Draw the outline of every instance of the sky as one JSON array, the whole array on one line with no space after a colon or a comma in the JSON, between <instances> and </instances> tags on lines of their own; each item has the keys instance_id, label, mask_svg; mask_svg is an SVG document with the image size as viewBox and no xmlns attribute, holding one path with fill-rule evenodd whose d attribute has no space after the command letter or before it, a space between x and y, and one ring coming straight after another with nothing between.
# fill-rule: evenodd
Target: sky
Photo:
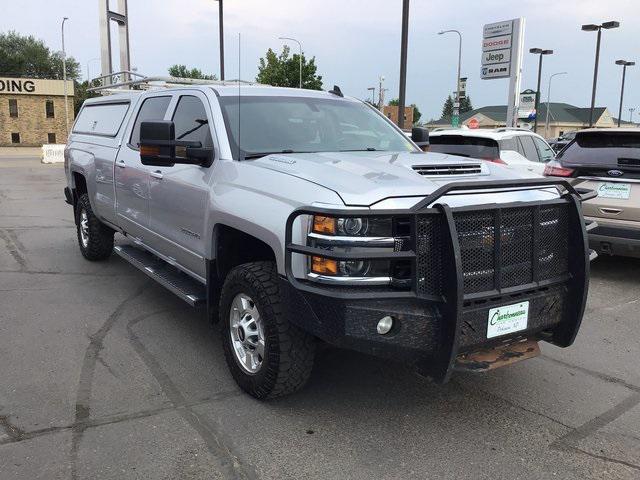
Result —
<instances>
[{"instance_id":1,"label":"sky","mask_svg":"<svg viewBox=\"0 0 640 480\"><path fill-rule=\"evenodd\" d=\"M548 78L551 73L566 71L567 75L554 77L550 100L587 107L590 103L595 51L596 33L580 31L581 24L618 20L621 27L603 32L596 106L607 106L617 117L622 67L614 65L615 59L640 60L640 0L411 0L407 78L407 103L416 103L426 120L439 118L444 100L456 87L458 38L454 34L438 36L437 31L456 28L463 34L462 77L468 77L467 92L475 107L507 104L508 79L480 80L480 67L482 28L484 24L519 17L525 18L525 52L535 47L554 50L554 54L543 59L542 101L546 100ZM268 48L281 49L280 36L294 37L301 42L306 56L314 56L326 90L337 84L345 94L365 99L371 97L367 87L378 87L378 77L384 76L388 99L398 97L402 0L225 0L225 69L227 78L237 78L239 68L243 79L255 79L258 61ZM219 75L218 6L216 0L129 0L131 64L145 75L164 75L169 66L178 63ZM80 62L84 75L98 76L99 64L98 0L3 0L0 32L11 30L41 38L52 49L61 50L60 21L66 15L65 38L67 53ZM640 118L640 65L628 68L623 118L629 120L629 107L639 107L634 118ZM537 56L524 53L522 89L535 89L537 78ZM238 63L238 33L241 37L241 59Z\"/></svg>"}]
</instances>

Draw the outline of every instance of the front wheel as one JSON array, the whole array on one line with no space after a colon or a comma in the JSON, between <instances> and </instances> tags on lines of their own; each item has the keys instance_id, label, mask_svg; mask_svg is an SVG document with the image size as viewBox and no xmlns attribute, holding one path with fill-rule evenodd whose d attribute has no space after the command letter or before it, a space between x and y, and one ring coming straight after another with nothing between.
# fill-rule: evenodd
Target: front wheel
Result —
<instances>
[{"instance_id":1,"label":"front wheel","mask_svg":"<svg viewBox=\"0 0 640 480\"><path fill-rule=\"evenodd\" d=\"M79 197L77 202L76 213L77 216L76 221L78 242L82 255L87 259L92 261L105 260L110 256L113 249L114 241L114 230L101 223L92 210L88 195L84 194Z\"/></svg>"},{"instance_id":2,"label":"front wheel","mask_svg":"<svg viewBox=\"0 0 640 480\"><path fill-rule=\"evenodd\" d=\"M251 395L260 399L277 397L289 394L303 387L311 373L315 351L315 338L289 322L284 312L276 267L274 262L255 262L237 266L227 275L221 294L219 314L223 345L226 361L235 380L242 389Z\"/></svg>"}]
</instances>

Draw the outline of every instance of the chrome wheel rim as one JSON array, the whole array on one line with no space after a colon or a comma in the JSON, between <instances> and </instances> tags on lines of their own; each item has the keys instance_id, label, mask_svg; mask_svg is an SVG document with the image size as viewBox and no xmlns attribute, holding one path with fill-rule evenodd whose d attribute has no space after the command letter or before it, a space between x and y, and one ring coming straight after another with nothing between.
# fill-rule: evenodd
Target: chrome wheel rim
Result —
<instances>
[{"instance_id":1,"label":"chrome wheel rim","mask_svg":"<svg viewBox=\"0 0 640 480\"><path fill-rule=\"evenodd\" d=\"M89 243L89 223L87 214L85 210L82 210L80 214L80 234L81 240L83 247L87 247Z\"/></svg>"},{"instance_id":2,"label":"chrome wheel rim","mask_svg":"<svg viewBox=\"0 0 640 480\"><path fill-rule=\"evenodd\" d=\"M229 316L229 323L231 344L235 359L239 366L246 372L250 374L256 374L260 369L264 360L265 350L265 340L263 323L260 314L254 301L246 294L240 293L232 300Z\"/></svg>"}]
</instances>

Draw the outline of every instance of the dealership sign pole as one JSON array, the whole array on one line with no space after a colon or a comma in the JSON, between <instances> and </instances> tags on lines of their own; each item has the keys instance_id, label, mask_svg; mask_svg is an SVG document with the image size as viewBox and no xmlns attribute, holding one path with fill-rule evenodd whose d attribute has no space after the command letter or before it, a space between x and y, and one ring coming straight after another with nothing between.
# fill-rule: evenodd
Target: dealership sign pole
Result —
<instances>
[{"instance_id":1,"label":"dealership sign pole","mask_svg":"<svg viewBox=\"0 0 640 480\"><path fill-rule=\"evenodd\" d=\"M525 22L524 17L485 25L483 29L481 73L481 79L497 79L506 78L510 79L507 109L506 127L513 127L517 126L523 51L524 47L524 32Z\"/></svg>"}]
</instances>

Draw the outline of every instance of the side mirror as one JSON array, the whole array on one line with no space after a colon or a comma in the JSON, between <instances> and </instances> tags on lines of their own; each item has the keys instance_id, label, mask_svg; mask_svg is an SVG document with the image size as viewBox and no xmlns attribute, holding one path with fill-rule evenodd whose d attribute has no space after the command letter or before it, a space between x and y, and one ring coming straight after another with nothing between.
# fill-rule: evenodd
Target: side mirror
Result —
<instances>
[{"instance_id":1,"label":"side mirror","mask_svg":"<svg viewBox=\"0 0 640 480\"><path fill-rule=\"evenodd\" d=\"M203 148L201 142L197 141L175 140L175 127L173 121L162 121L145 121L140 124L140 156L142 165L171 167L175 164L190 164L208 167L213 163L214 153L214 148Z\"/></svg>"},{"instance_id":2,"label":"side mirror","mask_svg":"<svg viewBox=\"0 0 640 480\"><path fill-rule=\"evenodd\" d=\"M429 148L429 133L427 129L422 127L412 127L411 138L423 151L427 151Z\"/></svg>"}]
</instances>

